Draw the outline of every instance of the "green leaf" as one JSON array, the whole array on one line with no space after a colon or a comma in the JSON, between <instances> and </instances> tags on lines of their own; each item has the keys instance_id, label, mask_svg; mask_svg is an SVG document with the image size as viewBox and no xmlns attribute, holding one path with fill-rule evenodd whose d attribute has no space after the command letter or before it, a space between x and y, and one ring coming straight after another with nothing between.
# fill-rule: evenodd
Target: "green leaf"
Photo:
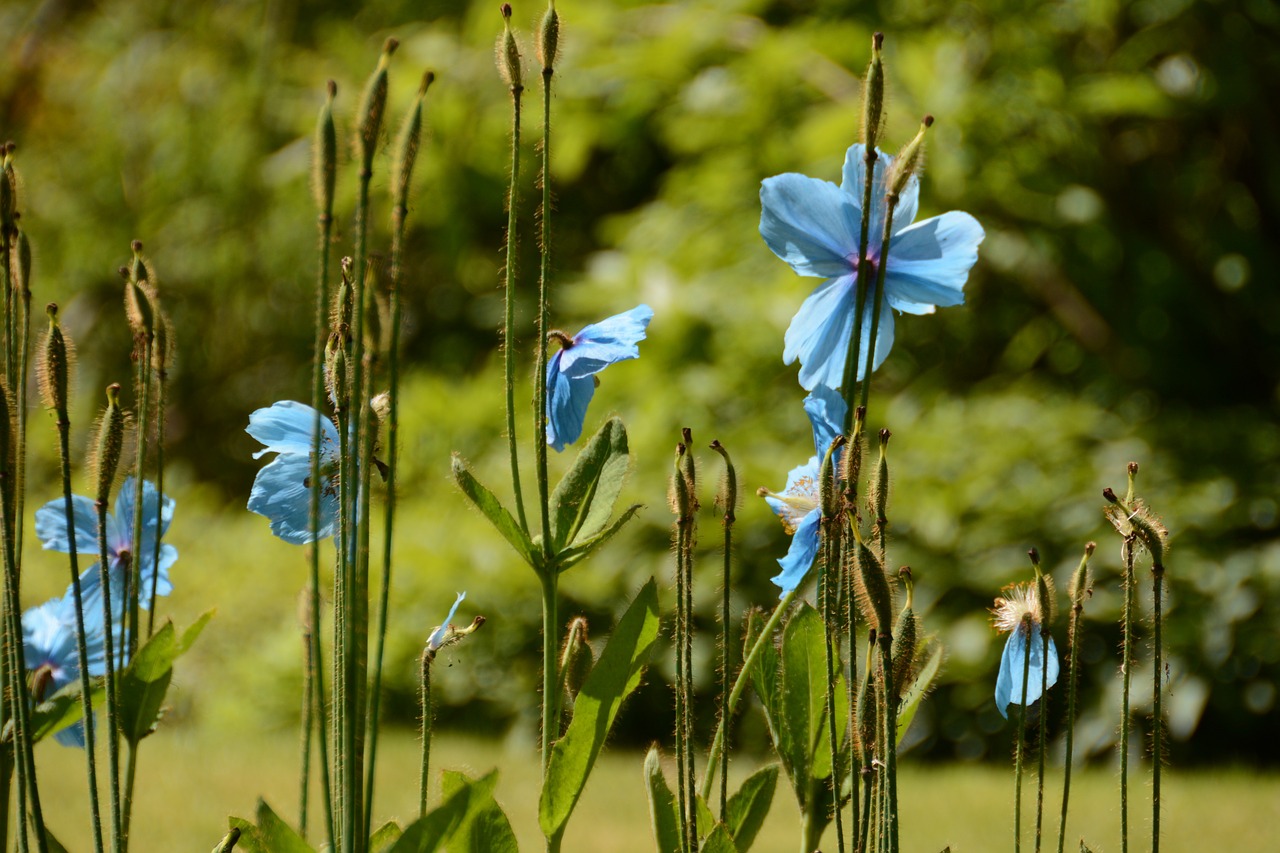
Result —
<instances>
[{"instance_id":1,"label":"green leaf","mask_svg":"<svg viewBox=\"0 0 1280 853\"><path fill-rule=\"evenodd\" d=\"M445 800L443 804L408 826L387 853L435 853L445 844L450 843L474 812L484 811L488 803L493 802L492 793L497 781L496 770L477 780L470 781L456 774L446 774Z\"/></svg>"},{"instance_id":2,"label":"green leaf","mask_svg":"<svg viewBox=\"0 0 1280 853\"><path fill-rule=\"evenodd\" d=\"M82 720L83 716L80 681L76 680L33 708L31 720L33 744ZM101 706L105 698L105 687L101 679L95 679L91 684L91 704L96 708ZM11 721L5 725L4 739L9 740L12 736L11 731L12 725Z\"/></svg>"},{"instance_id":3,"label":"green leaf","mask_svg":"<svg viewBox=\"0 0 1280 853\"><path fill-rule=\"evenodd\" d=\"M402 831L399 825L394 821L387 821L373 833L370 840L369 849L378 853L385 853L402 836Z\"/></svg>"},{"instance_id":4,"label":"green leaf","mask_svg":"<svg viewBox=\"0 0 1280 853\"><path fill-rule=\"evenodd\" d=\"M496 770L483 779L475 782L455 771L444 771L442 786L445 797L464 791L469 799L465 816L448 841L451 850L468 851L485 851L489 853L519 853L514 833L507 817L495 800L492 793L497 777Z\"/></svg>"},{"instance_id":5,"label":"green leaf","mask_svg":"<svg viewBox=\"0 0 1280 853\"><path fill-rule=\"evenodd\" d=\"M174 661L191 647L213 615L213 611L207 611L179 637L172 623L168 621L146 641L120 675L119 683L120 709L118 724L120 733L131 745L135 745L153 731L162 707L172 675Z\"/></svg>"},{"instance_id":6,"label":"green leaf","mask_svg":"<svg viewBox=\"0 0 1280 853\"><path fill-rule=\"evenodd\" d=\"M455 453L452 458L452 470L455 480L462 491L503 536L526 562L536 570L541 571L541 559L540 554L527 534L521 528L507 509L502 505L494 494L483 485L472 475L459 455Z\"/></svg>"},{"instance_id":7,"label":"green leaf","mask_svg":"<svg viewBox=\"0 0 1280 853\"><path fill-rule=\"evenodd\" d=\"M659 751L656 745L651 747L646 756L644 770L649 797L651 823L656 845L657 853L681 853L681 838L678 806L662 771Z\"/></svg>"},{"instance_id":8,"label":"green leaf","mask_svg":"<svg viewBox=\"0 0 1280 853\"><path fill-rule=\"evenodd\" d=\"M588 539L580 541L576 544L561 551L558 556L557 563L559 571L563 571L579 562L601 545L611 539L643 506L639 504L634 504L621 514L612 524L603 531Z\"/></svg>"},{"instance_id":9,"label":"green leaf","mask_svg":"<svg viewBox=\"0 0 1280 853\"><path fill-rule=\"evenodd\" d=\"M605 528L624 483L630 462L626 429L622 421L615 417L609 419L581 450L572 467L556 487L550 498L550 521L553 550L558 553L567 547L577 545L593 537Z\"/></svg>"},{"instance_id":10,"label":"green leaf","mask_svg":"<svg viewBox=\"0 0 1280 853\"><path fill-rule=\"evenodd\" d=\"M736 845L727 827L723 824L716 824L713 830L700 847L701 853L739 853L739 849Z\"/></svg>"},{"instance_id":11,"label":"green leaf","mask_svg":"<svg viewBox=\"0 0 1280 853\"><path fill-rule=\"evenodd\" d=\"M554 745L545 777L539 805L539 823L547 838L558 836L577 802L592 768L603 746L623 699L637 687L657 636L659 623L656 584L651 577L623 615L576 699L572 721L564 736Z\"/></svg>"},{"instance_id":12,"label":"green leaf","mask_svg":"<svg viewBox=\"0 0 1280 853\"><path fill-rule=\"evenodd\" d=\"M286 822L279 818L266 802L260 798L257 805L256 826L241 818L232 817L229 821L231 829L241 829L241 834L236 847L245 853L315 853L314 849L301 838Z\"/></svg>"},{"instance_id":13,"label":"green leaf","mask_svg":"<svg viewBox=\"0 0 1280 853\"><path fill-rule=\"evenodd\" d=\"M759 770L744 781L739 789L728 799L724 821L730 832L738 849L744 853L750 849L769 812L776 787L779 769L777 764L771 764Z\"/></svg>"},{"instance_id":14,"label":"green leaf","mask_svg":"<svg viewBox=\"0 0 1280 853\"><path fill-rule=\"evenodd\" d=\"M939 672L944 655L941 644L934 643L927 660L908 689L903 695L898 713L897 743L902 742L925 696L928 692ZM921 639L921 646L929 642L930 638Z\"/></svg>"},{"instance_id":15,"label":"green leaf","mask_svg":"<svg viewBox=\"0 0 1280 853\"><path fill-rule=\"evenodd\" d=\"M47 853L68 853L67 848L58 841L45 826L44 835L47 849Z\"/></svg>"}]
</instances>

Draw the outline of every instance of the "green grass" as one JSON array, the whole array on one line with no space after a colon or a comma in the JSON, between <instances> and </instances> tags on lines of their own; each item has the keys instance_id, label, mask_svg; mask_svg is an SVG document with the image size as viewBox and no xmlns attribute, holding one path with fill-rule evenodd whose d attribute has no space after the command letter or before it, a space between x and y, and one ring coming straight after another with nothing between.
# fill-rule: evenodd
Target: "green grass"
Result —
<instances>
[{"instance_id":1,"label":"green grass","mask_svg":"<svg viewBox=\"0 0 1280 853\"><path fill-rule=\"evenodd\" d=\"M250 816L261 795L288 821L297 819L297 741L290 733L235 736L209 729L175 726L144 742L131 848L136 851L209 850L225 831L227 814ZM1012 772L990 767L919 767L906 762L901 781L904 850L935 853L944 847L977 853L1012 848ZM1280 821L1280 776L1226 770L1194 773L1171 772L1167 783L1162 848L1167 853L1259 849L1259 839ZM596 853L636 853L653 850L639 754L619 751L604 754L569 827L563 849ZM471 739L439 738L433 750L433 765L479 774L500 767L498 795L526 852L542 849L536 818L538 766L535 754L527 748ZM38 748L46 817L55 834L73 850L90 850L82 753L48 743ZM1082 834L1096 853L1120 849L1114 773L1095 769L1075 775L1067 850L1076 851ZM410 732L394 731L382 742L377 816L405 822L416 816L417 740ZM798 836L797 813L789 789L780 787L755 851L794 851ZM1145 850L1148 814L1139 781L1131 837L1132 850ZM1058 788L1046 796L1053 809L1047 820L1046 849L1056 849ZM736 781L750 768L743 765L731 774ZM823 849L835 850L830 836Z\"/></svg>"}]
</instances>

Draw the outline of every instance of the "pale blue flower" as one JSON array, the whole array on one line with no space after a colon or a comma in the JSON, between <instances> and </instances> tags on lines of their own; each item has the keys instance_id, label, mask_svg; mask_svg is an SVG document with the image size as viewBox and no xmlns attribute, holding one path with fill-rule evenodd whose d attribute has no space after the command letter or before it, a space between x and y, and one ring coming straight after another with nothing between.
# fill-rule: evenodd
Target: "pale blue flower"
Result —
<instances>
[{"instance_id":1,"label":"pale blue flower","mask_svg":"<svg viewBox=\"0 0 1280 853\"><path fill-rule=\"evenodd\" d=\"M160 536L166 533L174 513L175 501L167 496L160 496L154 484L149 481L143 481L141 547L137 549L132 541L137 482L130 476L123 482L115 501L114 510L106 513L107 566L112 585L113 614L123 612L124 577L129 560L137 558L141 584L140 605L149 609L153 579L157 596L164 596L173 591L168 572L178 557L177 549L168 543L162 543L156 558L157 524ZM66 552L70 550L64 500L58 499L49 502L37 510L35 516L36 534L45 549ZM99 556L98 515L95 500L75 494L72 499L75 546L78 555ZM81 574L82 598L86 619L95 618L101 621L101 578L96 564ZM72 593L69 585L65 598L70 598Z\"/></svg>"},{"instance_id":2,"label":"pale blue flower","mask_svg":"<svg viewBox=\"0 0 1280 853\"><path fill-rule=\"evenodd\" d=\"M638 342L646 338L646 328L653 316L652 308L642 304L631 310L585 327L562 347L548 362L546 412L547 418L546 441L558 452L581 436L587 408L594 394L596 383L595 375L610 364L639 357Z\"/></svg>"},{"instance_id":3,"label":"pale blue flower","mask_svg":"<svg viewBox=\"0 0 1280 853\"><path fill-rule=\"evenodd\" d=\"M812 425L815 453L808 462L791 470L782 493L764 492L765 500L780 518L792 541L786 556L777 560L782 570L772 581L781 588L780 598L784 597L801 583L811 567L819 545L819 531L822 513L821 508L820 483L821 463L836 436L842 434L847 405L839 394L826 386L819 385L805 398L804 407Z\"/></svg>"},{"instance_id":4,"label":"pale blue flower","mask_svg":"<svg viewBox=\"0 0 1280 853\"><path fill-rule=\"evenodd\" d=\"M427 640L427 649L432 652L436 651L446 643L451 634L451 622L459 606L466 596L466 591L458 593L456 598L443 623L434 630Z\"/></svg>"},{"instance_id":5,"label":"pale blue flower","mask_svg":"<svg viewBox=\"0 0 1280 853\"><path fill-rule=\"evenodd\" d=\"M1047 656L1041 632L1042 614L1037 594L1033 585L1015 585L1006 589L1007 597L997 597L993 611L995 628L999 631L1011 633L1003 651L995 692L995 702L1000 713L1007 719L1007 707L1011 704L1022 704L1023 672L1028 644L1030 645L1030 658L1026 688L1026 702L1028 706L1041 698L1042 690L1055 684L1059 674L1058 653L1053 639L1049 636Z\"/></svg>"},{"instance_id":6,"label":"pale blue flower","mask_svg":"<svg viewBox=\"0 0 1280 853\"><path fill-rule=\"evenodd\" d=\"M315 422L318 414L314 408L299 402L283 401L252 412L246 432L265 446L253 458L274 452L277 457L257 473L248 502L248 509L269 519L272 533L290 544L305 544L313 541L310 521L312 454L315 443ZM321 416L320 464L321 486L318 538L323 539L332 535L338 521L338 467L339 437L336 427L328 418Z\"/></svg>"},{"instance_id":7,"label":"pale blue flower","mask_svg":"<svg viewBox=\"0 0 1280 853\"><path fill-rule=\"evenodd\" d=\"M24 660L27 669L35 673L39 694L33 698L39 702L79 679L80 673L76 636L76 621L73 598L69 595L27 610L22 616ZM100 612L95 622L86 612L85 616L88 669L90 676L105 676L106 658L104 637ZM63 746L85 746L83 723L78 722L54 734L56 739ZM123 633L116 629L113 634L120 638Z\"/></svg>"},{"instance_id":8,"label":"pale blue flower","mask_svg":"<svg viewBox=\"0 0 1280 853\"><path fill-rule=\"evenodd\" d=\"M865 179L864 146L857 144L847 150L841 186L791 172L762 181L760 231L769 248L800 275L827 278L805 301L785 334L784 363L801 362L800 383L806 390L821 385L839 389L843 382L846 358L855 321L861 211ZM901 194L893 219L893 232L885 272L885 285L872 369L878 368L890 351L894 337L893 310L914 314L932 314L937 306L962 305L968 272L977 260L977 249L985 235L977 221L965 212L949 212L912 225L918 206L918 179L912 176ZM868 257L872 271L863 318L857 377L863 380L874 307L874 272L878 266L885 209L884 179L893 159L881 153L874 173L873 202L868 233Z\"/></svg>"}]
</instances>

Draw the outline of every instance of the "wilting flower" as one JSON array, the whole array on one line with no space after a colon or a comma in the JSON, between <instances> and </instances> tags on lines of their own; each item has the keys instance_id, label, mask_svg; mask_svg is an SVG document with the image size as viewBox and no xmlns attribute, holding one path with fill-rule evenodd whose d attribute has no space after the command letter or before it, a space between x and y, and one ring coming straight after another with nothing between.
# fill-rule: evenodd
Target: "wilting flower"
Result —
<instances>
[{"instance_id":1,"label":"wilting flower","mask_svg":"<svg viewBox=\"0 0 1280 853\"><path fill-rule=\"evenodd\" d=\"M813 431L815 454L808 462L791 470L784 490L781 494L762 490L765 500L781 519L785 529L793 538L786 557L777 560L783 571L771 581L781 588L780 597L784 597L799 585L811 567L819 545L819 528L822 514L820 488L821 462L835 437L841 434L847 405L842 397L831 388L819 385L805 398L804 407L810 419Z\"/></svg>"},{"instance_id":2,"label":"wilting flower","mask_svg":"<svg viewBox=\"0 0 1280 853\"><path fill-rule=\"evenodd\" d=\"M800 359L800 384L808 390L820 385L841 388L856 309L861 211L865 181L864 147L857 143L847 150L841 186L791 172L762 181L760 233L771 250L801 275L827 278L805 301L785 334L784 362L790 364ZM948 307L964 303L963 289L985 231L967 212L949 212L912 225L918 206L918 178L910 178L894 211L892 237L885 270L884 296L877 333L873 371L886 359L894 339L893 309L910 314L932 314L937 306ZM866 353L869 347L874 306L874 277L881 260L879 256L885 212L885 178L893 159L881 153L874 174L867 254L871 271L863 316L857 379L864 379Z\"/></svg>"},{"instance_id":3,"label":"wilting flower","mask_svg":"<svg viewBox=\"0 0 1280 853\"><path fill-rule=\"evenodd\" d=\"M257 458L274 451L278 456L257 473L248 502L248 509L270 519L272 533L290 544L305 544L313 541L310 521L312 454L315 443L315 423L318 413L313 407L294 401L280 401L267 408L258 409L251 414L246 431L265 447L253 455ZM320 471L321 476L318 538L323 539L332 535L338 519L338 486L337 482L339 441L337 429L328 418L321 416Z\"/></svg>"},{"instance_id":4,"label":"wilting flower","mask_svg":"<svg viewBox=\"0 0 1280 853\"><path fill-rule=\"evenodd\" d=\"M1030 584L1015 584L1003 590L1007 596L997 598L992 612L994 627L1001 633L1011 633L1003 652L995 690L996 705L1002 716L1007 717L1007 706L1012 703L1022 704L1023 686L1023 674L1028 644L1030 645L1030 661L1027 671L1026 702L1027 706L1041 698L1042 690L1055 684L1059 673L1058 652L1051 636L1048 640L1048 654L1046 655L1041 630L1044 617L1035 586Z\"/></svg>"},{"instance_id":5,"label":"wilting flower","mask_svg":"<svg viewBox=\"0 0 1280 853\"><path fill-rule=\"evenodd\" d=\"M167 570L176 562L178 551L168 543L160 545L157 559L157 525L160 536L164 535L173 517L175 502L172 498L160 495L151 481L143 481L141 547L134 547L133 530L137 482L130 476L123 483L116 498L114 511L106 514L107 567L110 578L114 614L122 612L125 573L134 558L138 561L141 607L149 608L153 580L157 596L169 595L172 589ZM59 499L47 503L35 512L36 533L45 549L66 552L71 550L64 501ZM79 555L99 555L98 514L95 501L87 497L75 495L72 500L75 547ZM101 615L101 583L99 567L94 566L81 573L84 613ZM70 598L71 590L69 586L65 598Z\"/></svg>"},{"instance_id":6,"label":"wilting flower","mask_svg":"<svg viewBox=\"0 0 1280 853\"><path fill-rule=\"evenodd\" d=\"M451 639L457 632L450 623L461 602L465 599L466 595L465 591L458 594L443 623L434 630L427 640L427 649L433 653L437 651Z\"/></svg>"},{"instance_id":7,"label":"wilting flower","mask_svg":"<svg viewBox=\"0 0 1280 853\"><path fill-rule=\"evenodd\" d=\"M646 328L653 316L652 308L642 304L631 310L586 327L571 338L561 336L562 349L549 360L547 370L546 441L558 452L581 436L587 408L594 394L596 383L595 375L610 364L639 357L638 343L646 337Z\"/></svg>"},{"instance_id":8,"label":"wilting flower","mask_svg":"<svg viewBox=\"0 0 1280 853\"><path fill-rule=\"evenodd\" d=\"M79 679L80 672L76 636L76 620L73 597L69 595L27 610L22 617L24 655L26 668L33 673L33 694L37 703ZM86 611L85 617L88 670L91 676L105 675L106 658L100 611L96 618ZM83 723L78 722L54 734L55 740L66 746L85 746ZM117 630L115 636L120 637L123 633Z\"/></svg>"}]
</instances>

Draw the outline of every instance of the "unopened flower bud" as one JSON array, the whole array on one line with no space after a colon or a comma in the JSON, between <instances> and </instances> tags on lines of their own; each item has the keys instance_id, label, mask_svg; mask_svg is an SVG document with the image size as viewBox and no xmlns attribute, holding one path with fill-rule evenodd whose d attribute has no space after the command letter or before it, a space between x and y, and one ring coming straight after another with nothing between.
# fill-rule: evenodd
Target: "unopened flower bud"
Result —
<instances>
[{"instance_id":1,"label":"unopened flower bud","mask_svg":"<svg viewBox=\"0 0 1280 853\"><path fill-rule=\"evenodd\" d=\"M94 478L97 485L95 499L99 506L105 506L109 503L111 490L119 465L123 449L126 416L120 405L119 399L121 387L118 383L114 383L106 388L107 405L99 420L97 438L93 458Z\"/></svg>"},{"instance_id":2,"label":"unopened flower bud","mask_svg":"<svg viewBox=\"0 0 1280 853\"><path fill-rule=\"evenodd\" d=\"M846 503L851 507L857 506L857 485L860 474L863 452L863 439L866 411L865 407L860 406L855 409L852 430L852 434L847 444L843 459L843 469L841 477L845 484L845 495Z\"/></svg>"},{"instance_id":3,"label":"unopened flower bud","mask_svg":"<svg viewBox=\"0 0 1280 853\"><path fill-rule=\"evenodd\" d=\"M877 680L874 673L875 662L874 651L877 641L877 634L875 628L870 628L864 670L867 674L860 688L857 701L856 744L861 762L864 770L869 770L875 758L878 709L877 708L875 684Z\"/></svg>"},{"instance_id":4,"label":"unopened flower bud","mask_svg":"<svg viewBox=\"0 0 1280 853\"><path fill-rule=\"evenodd\" d=\"M337 84L331 79L327 85L327 96L319 112L314 143L312 185L315 201L322 223L331 218L335 192L337 153L337 139L333 111L337 90Z\"/></svg>"},{"instance_id":5,"label":"unopened flower bud","mask_svg":"<svg viewBox=\"0 0 1280 853\"><path fill-rule=\"evenodd\" d=\"M900 700L910 680L914 678L914 667L916 659L916 649L919 636L919 619L913 608L913 582L910 568L905 566L898 572L907 588L906 605L900 613L894 628L891 653L893 672L893 688L896 700Z\"/></svg>"},{"instance_id":6,"label":"unopened flower bud","mask_svg":"<svg viewBox=\"0 0 1280 853\"><path fill-rule=\"evenodd\" d=\"M566 639L561 653L560 670L564 689L567 690L570 702L576 698L594 664L594 656L588 641L588 624L586 618L578 615L570 622Z\"/></svg>"},{"instance_id":7,"label":"unopened flower bud","mask_svg":"<svg viewBox=\"0 0 1280 853\"><path fill-rule=\"evenodd\" d=\"M845 445L845 437L837 434L826 451L820 469L819 495L823 521L835 520L841 516L843 508L842 495L839 494L836 476L836 461L839 455L839 449Z\"/></svg>"},{"instance_id":8,"label":"unopened flower bud","mask_svg":"<svg viewBox=\"0 0 1280 853\"><path fill-rule=\"evenodd\" d=\"M722 456L725 462L725 469L716 498L716 506L724 513L723 520L725 524L732 525L736 519L735 515L739 499L739 491L736 470L726 449L718 440L714 440L709 447Z\"/></svg>"},{"instance_id":9,"label":"unopened flower bud","mask_svg":"<svg viewBox=\"0 0 1280 853\"><path fill-rule=\"evenodd\" d=\"M881 52L884 37L883 33L877 32L873 35L872 48L872 57L865 77L862 120L862 140L865 146L865 157L869 162L876 158L875 150L878 137L882 126L885 83Z\"/></svg>"},{"instance_id":10,"label":"unopened flower bud","mask_svg":"<svg viewBox=\"0 0 1280 853\"><path fill-rule=\"evenodd\" d=\"M366 177L372 172L372 161L385 111L387 92L387 71L390 59L398 47L399 41L389 37L384 44L383 50L375 70L366 84L357 113L359 120L356 147L362 166L362 175Z\"/></svg>"},{"instance_id":11,"label":"unopened flower bud","mask_svg":"<svg viewBox=\"0 0 1280 853\"><path fill-rule=\"evenodd\" d=\"M891 637L892 625L892 593L882 565L878 558L863 542L858 541L856 545L856 566L854 576L854 584L856 597L865 621L877 630L882 639Z\"/></svg>"},{"instance_id":12,"label":"unopened flower bud","mask_svg":"<svg viewBox=\"0 0 1280 853\"><path fill-rule=\"evenodd\" d=\"M427 71L424 76L414 103L406 117L397 140L392 171L392 187L394 207L394 214L401 222L407 210L412 171L415 165L421 137L423 105L426 93L436 77L432 71Z\"/></svg>"},{"instance_id":13,"label":"unopened flower bud","mask_svg":"<svg viewBox=\"0 0 1280 853\"><path fill-rule=\"evenodd\" d=\"M922 121L921 126L916 135L901 151L893 162L886 180L886 196L891 206L896 205L899 197L905 189L909 180L917 174L923 162L925 133L934 121L932 115L926 115Z\"/></svg>"},{"instance_id":14,"label":"unopened flower bud","mask_svg":"<svg viewBox=\"0 0 1280 853\"><path fill-rule=\"evenodd\" d=\"M497 67L502 78L514 95L518 96L523 88L522 82L521 59L518 43L510 25L512 10L509 3L505 3L501 8L504 29L496 44Z\"/></svg>"},{"instance_id":15,"label":"unopened flower bud","mask_svg":"<svg viewBox=\"0 0 1280 853\"><path fill-rule=\"evenodd\" d=\"M32 261L30 243L25 231L19 230L17 234L17 243L12 265L13 279L13 289L25 299L30 299L30 278Z\"/></svg>"},{"instance_id":16,"label":"unopened flower bud","mask_svg":"<svg viewBox=\"0 0 1280 853\"><path fill-rule=\"evenodd\" d=\"M537 45L537 57L542 66L544 77L550 77L558 54L559 46L560 22L553 0L549 0L548 8L540 22Z\"/></svg>"},{"instance_id":17,"label":"unopened flower bud","mask_svg":"<svg viewBox=\"0 0 1280 853\"><path fill-rule=\"evenodd\" d=\"M887 445L891 435L889 429L882 429L879 433L879 453L875 477L869 489L870 507L877 528L882 531L887 525L887 503L889 495L889 470L887 462Z\"/></svg>"},{"instance_id":18,"label":"unopened flower bud","mask_svg":"<svg viewBox=\"0 0 1280 853\"><path fill-rule=\"evenodd\" d=\"M65 420L67 416L71 367L74 357L74 348L62 330L58 317L58 307L56 303L49 303L46 309L50 323L37 365L37 374L41 395L46 407L53 409L61 420Z\"/></svg>"}]
</instances>

